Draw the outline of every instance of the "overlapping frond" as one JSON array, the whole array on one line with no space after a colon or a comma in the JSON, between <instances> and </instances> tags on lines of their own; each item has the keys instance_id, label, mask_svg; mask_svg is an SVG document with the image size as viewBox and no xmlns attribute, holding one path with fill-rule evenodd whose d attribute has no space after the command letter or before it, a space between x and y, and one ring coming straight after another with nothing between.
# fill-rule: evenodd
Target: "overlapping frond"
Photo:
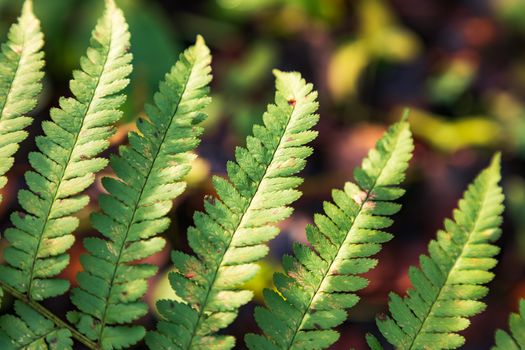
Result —
<instances>
[{"instance_id":1,"label":"overlapping frond","mask_svg":"<svg viewBox=\"0 0 525 350\"><path fill-rule=\"evenodd\" d=\"M25 177L29 190L22 189L18 194L19 201L24 211L11 214L11 220L14 227L6 230L5 235L10 245L4 250L4 257L8 265L0 265L0 280L34 300L40 300L64 293L70 287L67 281L53 278L65 268L69 262L67 251L74 241L72 233L78 225L78 219L72 216L88 203L89 197L79 194L94 182L96 172L106 166L107 161L97 156L109 146L108 139L114 131L112 124L122 116L118 109L125 99L122 90L128 83L127 77L131 71L129 48L129 33L122 13L111 0L106 0L107 7L104 15L97 25L92 35L91 46L81 61L81 69L74 72L70 87L74 97L60 99L60 108L51 109L51 121L44 121L42 125L45 135L35 138L39 151L29 154L29 160L34 170L26 172Z\"/></svg>"},{"instance_id":2,"label":"overlapping frond","mask_svg":"<svg viewBox=\"0 0 525 350\"><path fill-rule=\"evenodd\" d=\"M137 325L126 325L147 313L147 305L140 300L147 290L147 279L156 273L157 267L147 264L130 264L136 260L146 258L159 251L165 244L164 239L157 236L168 228L170 220L166 216L172 206L172 200L183 192L186 184L182 178L191 170L191 162L195 157L191 152L198 145L202 127L197 125L205 119L204 109L209 102L208 92L211 79L211 55L202 38L198 36L196 44L185 51L160 85L160 90L155 96L155 105L147 108L148 120L140 119L137 124L140 133L129 134L130 146L120 148L120 156L112 157L110 164L119 178L104 177L103 184L109 194L98 197L102 212L92 215L92 224L106 239L92 237L84 239L84 246L90 254L80 257L84 269L77 277L80 287L73 290L71 299L80 311L68 313L68 317L82 333L100 344L102 349L120 348L134 344L145 336L145 328Z\"/></svg>"},{"instance_id":3,"label":"overlapping frond","mask_svg":"<svg viewBox=\"0 0 525 350\"><path fill-rule=\"evenodd\" d=\"M12 167L14 160L14 155L17 151L20 143L27 137L27 133L24 129L32 123L32 118L25 115L37 105L37 97L42 87L41 81L44 75L42 70L44 66L44 54L42 50L44 39L40 29L40 23L33 13L32 0L26 0L23 7L22 13L17 22L10 28L7 42L2 45L0 55L0 189L7 184L6 172ZM0 203L2 198L0 193Z\"/></svg>"},{"instance_id":4,"label":"overlapping frond","mask_svg":"<svg viewBox=\"0 0 525 350\"><path fill-rule=\"evenodd\" d=\"M56 327L53 322L47 319L29 306L22 302L17 300L14 305L17 316L9 315L4 315L0 317L0 348L4 350L19 349L38 349L61 350L72 349L73 344L70 331L66 329Z\"/></svg>"},{"instance_id":5,"label":"overlapping frond","mask_svg":"<svg viewBox=\"0 0 525 350\"><path fill-rule=\"evenodd\" d=\"M502 218L504 196L498 183L500 179L500 156L496 155L488 168L481 172L465 193L463 198L459 202L459 208L453 212L454 221L447 219L444 224L445 230L438 232L436 240L432 240L429 245L429 256L423 254L420 258L420 267L411 267L408 273L414 289L408 289L407 296L402 298L393 292L390 296L389 309L392 317L378 317L377 323L380 330L387 340L398 349L454 349L464 344L464 338L457 333L470 326L468 318L484 310L485 304L479 300L487 294L489 288L482 286L492 280L494 276L490 271L497 263L494 257L500 249L492 243L501 235L500 225Z\"/></svg>"},{"instance_id":6,"label":"overlapping frond","mask_svg":"<svg viewBox=\"0 0 525 350\"><path fill-rule=\"evenodd\" d=\"M172 286L182 301L161 300L156 306L164 319L158 323L157 331L148 333L146 340L151 349L199 349L203 348L226 349L233 347L235 340L232 336L217 335L216 332L228 326L236 317L239 308L252 298L252 292L240 289L241 285L253 277L258 272L258 265L254 263L267 254L266 242L277 235L279 231L274 225L289 216L293 210L288 206L301 195L296 189L303 180L295 175L305 166L305 159L313 151L305 145L314 139L318 133L310 129L318 122L318 116L314 114L317 108L317 93L312 91L312 85L305 82L298 73L285 73L277 71L275 104L268 106L268 111L263 115L264 126L255 126L253 130L254 136L247 137L247 148L236 148L236 162L229 162L227 166L229 181L220 177L214 177L213 182L219 198L205 201L205 212L199 212L194 215L195 226L188 230L189 243L196 255L192 256L176 251L171 255L176 270L169 277Z\"/></svg>"},{"instance_id":7,"label":"overlapping frond","mask_svg":"<svg viewBox=\"0 0 525 350\"><path fill-rule=\"evenodd\" d=\"M508 333L502 330L497 330L495 337L496 345L492 347L492 350L521 350L525 349L525 300L521 299L519 305L519 313L512 313L509 318L509 325L511 334Z\"/></svg>"},{"instance_id":8,"label":"overlapping frond","mask_svg":"<svg viewBox=\"0 0 525 350\"><path fill-rule=\"evenodd\" d=\"M391 240L392 234L382 231L393 223L389 217L397 212L401 206L394 202L405 193L398 185L403 181L413 149L413 143L408 123L402 120L388 130L355 171L356 184L347 182L343 190L332 191L333 202L324 202L325 215L317 214L314 219L316 226L310 225L305 229L312 248L302 244L294 244L294 256L284 256L283 263L285 273L275 274L274 280L277 290L265 290L265 300L268 308L257 307L255 311L256 321L264 332L264 336L252 334L245 336L249 349L324 349L336 341L340 335L332 329L346 320L346 309L355 305L359 299L355 292L367 286L368 280L360 275L375 267L378 259L370 258L381 249L381 244Z\"/></svg>"}]
</instances>

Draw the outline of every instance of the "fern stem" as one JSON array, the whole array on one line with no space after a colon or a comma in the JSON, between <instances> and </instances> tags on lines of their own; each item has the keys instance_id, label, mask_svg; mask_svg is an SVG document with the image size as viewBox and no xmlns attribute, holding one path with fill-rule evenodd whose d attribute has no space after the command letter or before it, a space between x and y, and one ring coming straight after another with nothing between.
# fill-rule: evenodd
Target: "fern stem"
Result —
<instances>
[{"instance_id":1,"label":"fern stem","mask_svg":"<svg viewBox=\"0 0 525 350\"><path fill-rule=\"evenodd\" d=\"M328 275L337 261L342 249L345 244L341 244L338 248L335 256L326 271L315 291L312 295L302 315L300 320L297 324L293 335L286 349L290 350L293 346L297 335L310 309L315 298L321 289ZM370 199L372 193L375 189L377 182L386 166L393 156L393 153L391 153L388 159L385 163L378 175L375 178L370 188L366 193L366 197L362 202L350 228L343 242L348 238L352 231L355 227L355 223L363 211L363 209L367 203ZM399 136L396 144L396 148L400 141Z\"/></svg>"},{"instance_id":2,"label":"fern stem","mask_svg":"<svg viewBox=\"0 0 525 350\"><path fill-rule=\"evenodd\" d=\"M56 315L51 311L46 308L39 303L31 299L24 294L19 292L15 289L4 282L0 280L0 287L7 292L17 299L23 302L32 307L32 308L51 321L58 327L68 329L71 333L74 338L90 349L94 350L98 350L97 344L82 334L78 331L71 325L64 321Z\"/></svg>"},{"instance_id":3,"label":"fern stem","mask_svg":"<svg viewBox=\"0 0 525 350\"><path fill-rule=\"evenodd\" d=\"M58 184L54 192L52 201L49 206L45 220L42 226L41 235L40 233L34 255L32 258L32 264L29 273L29 282L27 290L27 295L31 298L32 287L33 289L35 267L42 242L45 239L44 234L49 223L49 218L54 205L57 203L59 191L68 167L70 164L73 153L77 145L85 121L85 117L89 114L96 96L97 96L97 91L102 77L107 68L106 66L108 62L109 55L111 51L111 46L113 37L113 33L109 38L109 42L107 46L107 52L105 53L104 62L100 73L97 78L96 84L93 90L86 109L84 113L82 121L75 136L75 141L73 146L69 151L68 157L60 175Z\"/></svg>"},{"instance_id":4,"label":"fern stem","mask_svg":"<svg viewBox=\"0 0 525 350\"><path fill-rule=\"evenodd\" d=\"M316 296L319 292L326 278L332 269L333 266L337 260L343 246L343 244L341 244L338 249L335 257L330 264L318 286L312 295L309 301L307 306L304 311L299 322L297 323L296 328L292 337L287 347L287 350L290 350L294 344L296 336L299 332L304 321L307 315ZM363 201L359 208L359 210L354 221L355 222L361 213L365 204L367 203L374 188L375 188L377 177L370 189L366 194L366 198ZM354 228L353 224L348 233Z\"/></svg>"},{"instance_id":5,"label":"fern stem","mask_svg":"<svg viewBox=\"0 0 525 350\"><path fill-rule=\"evenodd\" d=\"M138 207L147 184L155 165L163 145L166 141L170 128L177 113L181 102L187 89L188 82L195 66L195 62L185 80L183 87L183 91L181 94L168 124L165 128L165 131L153 158L153 160L147 174L144 178L144 182L136 202L131 219L128 223L118 254L110 282L110 287L107 294L105 302L105 306L102 319L101 320L101 327L98 339L99 344L103 338L103 334L107 320L107 315L109 304L110 306L109 299L112 293L113 288L115 284L115 280L117 276L117 272L125 248L125 244L128 238L130 230L135 221Z\"/></svg>"},{"instance_id":6,"label":"fern stem","mask_svg":"<svg viewBox=\"0 0 525 350\"><path fill-rule=\"evenodd\" d=\"M425 327L429 319L429 315L432 314L437 303L441 298L444 288L447 284L451 274L457 266L459 259L463 254L466 248L469 244L472 238L472 233L476 232L476 228L482 215L481 214L486 203L488 195L485 192L485 196L478 212L476 218L474 225L470 231L468 237L464 243L459 253L456 257L454 264L450 268L448 272L447 277L444 282L440 287L439 291L436 298L426 314L424 319L408 347L407 350L412 350L415 343L417 343L418 338L422 331Z\"/></svg>"},{"instance_id":7,"label":"fern stem","mask_svg":"<svg viewBox=\"0 0 525 350\"><path fill-rule=\"evenodd\" d=\"M295 105L290 112L286 125L280 138L279 143L272 152L271 160L266 167L264 174L261 177L254 194L245 208L241 217L240 216L239 222L232 234L228 243L225 249L225 254L222 254L213 274L212 282L210 283L203 303L199 311L197 323L192 332L188 346L186 349L192 349L195 336L202 322L202 318L212 290L216 280L220 267L221 267L227 252L230 247L236 232L242 227L243 221L250 207L255 200L259 191L261 185L268 172L268 170L272 164L276 153L280 149L284 139L284 137L287 133L295 109Z\"/></svg>"}]
</instances>

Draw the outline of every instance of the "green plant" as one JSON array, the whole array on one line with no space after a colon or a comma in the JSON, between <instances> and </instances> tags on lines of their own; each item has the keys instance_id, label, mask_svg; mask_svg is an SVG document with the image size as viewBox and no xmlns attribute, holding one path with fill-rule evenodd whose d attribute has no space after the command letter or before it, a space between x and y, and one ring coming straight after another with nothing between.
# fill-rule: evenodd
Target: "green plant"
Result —
<instances>
[{"instance_id":1,"label":"green plant","mask_svg":"<svg viewBox=\"0 0 525 350\"><path fill-rule=\"evenodd\" d=\"M45 135L36 137L37 151L28 155L32 169L24 173L28 189L19 190L18 199L23 211L11 214L12 226L3 234L8 244L3 253L5 263L0 266L0 297L6 292L15 298L14 313L0 316L0 349L72 349L76 340L91 349L125 349L143 340L152 349L232 349L235 338L224 334L224 329L234 321L241 306L249 302L253 295L243 285L259 271L256 262L268 253L267 242L280 233L277 224L292 214L292 204L301 196L299 175L313 149L306 145L317 137L317 92L296 73L276 72L276 98L246 141L246 146L235 149L235 160L227 163L228 178L212 178L217 197L205 200L204 211L194 214L194 226L189 228L187 238L194 255L172 251L173 270L168 276L178 299L158 301L157 308L161 318L153 331L134 322L149 311L142 299L148 288L147 280L158 272L156 266L136 261L149 257L166 245L161 235L168 229L172 201L183 192L203 127L211 77L211 54L201 37L180 56L146 109L147 117L137 119L137 131L129 134L129 146L121 146L118 155L111 155L109 163L115 175L101 179L106 193L98 197L100 212L91 215L91 224L102 236L84 238L83 244L88 253L80 257L83 269L77 276L78 285L69 295L76 308L64 320L40 304L43 300L64 294L70 290L69 282L56 277L70 261L69 253L79 221L74 215L87 205L90 197L82 193L109 162L99 155L109 146L109 137L114 133L131 68L128 28L122 12L112 0L106 0L106 10L92 34L90 46L70 84L73 97L60 99L60 108L51 109L51 120L41 123ZM255 317L264 335L247 334L245 343L252 349L326 349L340 337L334 328L347 319L346 311L360 300L356 293L369 283L362 275L378 264L374 256L393 235L383 231L391 225L404 190L400 188L414 148L406 116L387 131L354 172L355 183L348 182L342 190L333 190L333 202L324 203L325 215L317 214L306 232L311 247L295 244L294 255L282 258L286 273L275 274L276 291L265 290L266 308L256 308ZM445 221L445 228L429 246L429 256L421 256L421 267L408 271L414 286L404 299L392 293L390 304L391 317L378 317L378 328L392 345L402 349L456 348L465 342L457 333L469 325L467 318L483 310L484 304L478 300L487 293L498 248L493 243L500 234L503 195L499 186L499 156L495 156L490 166L480 174L466 192L452 220ZM13 26L0 57L0 186L4 186L9 168L31 118L23 116L36 105L43 65L42 39L37 18L33 15L31 0L26 0L19 22ZM511 336L499 330L496 337L497 349L522 346L524 303L520 307L521 316L511 315ZM381 349L379 341L370 334L367 339L372 349Z\"/></svg>"},{"instance_id":2,"label":"green plant","mask_svg":"<svg viewBox=\"0 0 525 350\"><path fill-rule=\"evenodd\" d=\"M405 299L391 293L389 307L392 317L381 317L377 319L377 324L381 332L392 345L399 349L423 349L431 343L433 348L452 349L460 347L466 340L456 333L469 327L468 317L478 314L485 308L485 303L478 301L488 293L488 287L482 286L492 280L495 274L489 272L498 262L494 257L500 249L492 243L502 234L500 228L503 209L503 193L498 183L500 179L500 158L497 154L493 159L491 165L481 173L469 187L453 214L454 220L445 219L445 230L438 232L436 240L432 240L429 245L429 256L423 254L420 258L420 268L411 267L408 272L414 288L409 290ZM370 345L374 348L379 348L375 343L369 335Z\"/></svg>"},{"instance_id":3,"label":"green plant","mask_svg":"<svg viewBox=\"0 0 525 350\"><path fill-rule=\"evenodd\" d=\"M28 136L24 128L31 124L32 119L24 115L34 108L37 102L36 97L42 87L41 82L43 75L42 69L44 65L42 47L44 43L42 34L40 30L40 23L33 13L31 2L26 2L18 22L12 26L9 32L8 42L2 46L0 56L0 189L4 187L7 181L5 174L12 167L14 160L13 156L19 148L19 144ZM0 194L0 203L2 196Z\"/></svg>"},{"instance_id":4,"label":"green plant","mask_svg":"<svg viewBox=\"0 0 525 350\"><path fill-rule=\"evenodd\" d=\"M285 256L283 262L285 273L276 275L274 280L278 291L265 290L265 298L269 309L257 308L254 316L267 337L248 335L246 339L249 349L327 348L338 339L338 333L332 329L346 320L346 310L355 305L359 299L355 292L366 287L368 280L359 276L376 266L378 260L369 258L381 250L381 244L393 239L391 234L381 231L393 223L388 217L400 210L400 205L393 202L402 196L404 191L398 187L402 180L412 154L413 145L408 123L404 121L391 127L363 162L361 167L355 169L356 184L347 182L343 191L335 190L331 193L335 203L324 202L325 215L316 215L314 219L316 226L306 227L307 236L312 248L297 243L294 247L295 257Z\"/></svg>"}]
</instances>

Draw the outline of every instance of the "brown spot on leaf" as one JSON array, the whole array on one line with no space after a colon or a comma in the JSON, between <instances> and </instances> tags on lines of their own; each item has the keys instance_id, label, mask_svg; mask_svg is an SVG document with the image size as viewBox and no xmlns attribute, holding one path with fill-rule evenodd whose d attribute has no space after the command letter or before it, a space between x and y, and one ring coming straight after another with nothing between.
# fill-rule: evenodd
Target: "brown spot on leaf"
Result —
<instances>
[{"instance_id":1,"label":"brown spot on leaf","mask_svg":"<svg viewBox=\"0 0 525 350\"><path fill-rule=\"evenodd\" d=\"M296 106L296 99L292 98L288 100L288 104L294 107Z\"/></svg>"},{"instance_id":2,"label":"brown spot on leaf","mask_svg":"<svg viewBox=\"0 0 525 350\"><path fill-rule=\"evenodd\" d=\"M375 202L371 201L367 201L364 205L364 208L369 210L373 210L374 209L376 205Z\"/></svg>"},{"instance_id":3,"label":"brown spot on leaf","mask_svg":"<svg viewBox=\"0 0 525 350\"><path fill-rule=\"evenodd\" d=\"M357 193L352 196L352 199L359 205L360 205L365 201L367 197L367 193L363 191Z\"/></svg>"},{"instance_id":4,"label":"brown spot on leaf","mask_svg":"<svg viewBox=\"0 0 525 350\"><path fill-rule=\"evenodd\" d=\"M195 277L197 275L193 272L190 272L186 274L183 276L189 279L191 279Z\"/></svg>"}]
</instances>

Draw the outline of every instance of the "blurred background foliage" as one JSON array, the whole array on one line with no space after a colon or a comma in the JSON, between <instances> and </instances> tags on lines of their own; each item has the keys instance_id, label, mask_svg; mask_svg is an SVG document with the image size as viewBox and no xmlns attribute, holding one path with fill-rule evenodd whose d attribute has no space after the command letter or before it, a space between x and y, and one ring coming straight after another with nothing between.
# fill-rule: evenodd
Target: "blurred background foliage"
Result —
<instances>
[{"instance_id":1,"label":"blurred background foliage","mask_svg":"<svg viewBox=\"0 0 525 350\"><path fill-rule=\"evenodd\" d=\"M407 194L393 230L396 238L380 253L380 266L370 273L371 284L362 294L363 300L350 314L350 320L340 327L342 337L334 349L365 349L364 333L374 329L374 315L386 311L388 290L402 292L410 285L405 271L417 259L455 205L465 187L496 150L503 150L503 167L507 206L500 259L487 301L488 311L473 319L472 326L465 332L468 342L464 349L488 349L492 343L494 328L505 326L508 312L517 308L517 301L525 292L525 0L222 0L177 1L169 0L117 0L125 12L130 26L134 68L123 120L116 135L112 139L112 153L125 141L134 119L142 113L144 102L150 101L158 82L184 48L200 33L205 37L214 55L213 103L210 107L204 140L199 149L200 156L188 178L189 190L176 202L171 230L166 234L169 246L150 260L161 266L162 273L154 280L147 298L151 305L160 297L172 296L166 277L170 248L188 250L184 232L192 222L192 213L202 208L203 196L213 194L210 174L224 175L226 161L232 159L235 146L242 143L273 98L272 68L300 71L319 90L321 120L314 153L305 172L304 195L297 204L294 216L282 224L282 234L271 243L271 255L261 263L261 273L248 286L256 295L254 302L241 309L240 317L229 330L238 336L238 348L244 348L241 334L257 330L252 317L252 309L261 299L261 290L272 286L272 274L280 269L280 256L289 253L292 241L305 241L304 228L330 195L330 189L352 179L352 170L375 142L387 125L400 118L402 108L411 107L410 121L416 138L416 150L406 182ZM67 93L68 81L88 43L89 34L103 7L102 0L35 0L35 11L41 19L46 37L47 72L44 91L31 129L32 137L40 133L40 121L48 117L48 108L57 104L58 97ZM22 174L27 170L27 153L34 148L34 142L28 138L19 154L0 208L2 231L7 225L9 211L17 210L16 191L24 186ZM0 0L0 31L2 38L20 10L22 0ZM98 183L88 191L93 199L82 215L78 237L95 234L89 224L89 211L96 210L96 198L102 189ZM73 282L79 267L78 256L83 252L79 240L72 249L73 263L63 274ZM71 308L66 297L47 302L49 307L60 313ZM156 317L153 313L140 322L150 326Z\"/></svg>"}]
</instances>

